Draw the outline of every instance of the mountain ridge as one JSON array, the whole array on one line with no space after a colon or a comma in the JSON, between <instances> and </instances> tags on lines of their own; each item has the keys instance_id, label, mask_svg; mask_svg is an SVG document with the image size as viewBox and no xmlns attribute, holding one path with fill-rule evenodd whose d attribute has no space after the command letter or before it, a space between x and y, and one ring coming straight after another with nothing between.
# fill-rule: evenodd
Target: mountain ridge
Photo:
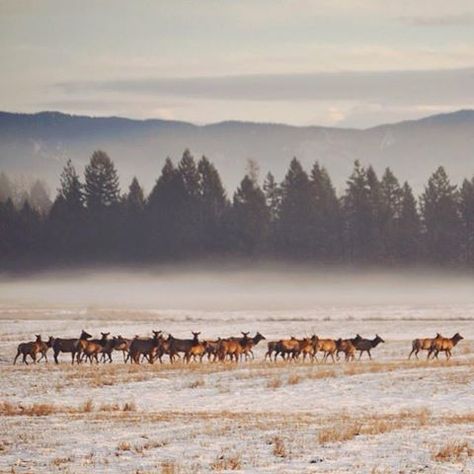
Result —
<instances>
[{"instance_id":1,"label":"mountain ridge","mask_svg":"<svg viewBox=\"0 0 474 474\"><path fill-rule=\"evenodd\" d=\"M296 155L308 171L312 163L317 160L327 167L337 187L343 186L351 171L353 161L358 159L365 165L372 164L380 174L387 165L391 167L401 180L408 179L415 188L421 188L429 175L439 165L445 165L455 182L474 173L474 166L471 159L474 146L474 109L461 109L453 112L432 115L415 120L408 120L361 129L330 127L316 125L298 126L281 123L252 122L231 120L201 125L188 122L155 118L139 119L117 116L94 116L70 114L57 111L44 111L31 114L0 111L0 170L10 173L40 177L56 188L62 166L70 157L81 172L93 151L98 148L106 150L116 163L121 179L122 188L126 188L132 176L136 175L149 190L159 175L166 156L171 156L176 162L186 147L198 158L204 154L215 163L229 192L233 191L245 172L247 159L254 159L259 163L262 177L268 171L272 171L278 179L282 179L289 162Z\"/></svg>"}]
</instances>

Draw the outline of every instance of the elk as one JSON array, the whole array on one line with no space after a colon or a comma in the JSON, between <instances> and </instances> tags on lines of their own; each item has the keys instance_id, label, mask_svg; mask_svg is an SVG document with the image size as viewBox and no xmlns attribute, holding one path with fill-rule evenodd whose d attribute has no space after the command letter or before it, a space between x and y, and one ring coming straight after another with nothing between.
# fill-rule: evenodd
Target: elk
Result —
<instances>
[{"instance_id":1,"label":"elk","mask_svg":"<svg viewBox=\"0 0 474 474\"><path fill-rule=\"evenodd\" d=\"M34 341L19 344L17 349L17 353L12 364L16 364L17 359L21 354L23 357L22 362L28 366L27 355L31 357L34 363L36 363L36 356L38 352L41 352L42 348L43 341L41 339L41 335L36 335L36 340Z\"/></svg>"},{"instance_id":2,"label":"elk","mask_svg":"<svg viewBox=\"0 0 474 474\"><path fill-rule=\"evenodd\" d=\"M112 340L113 350L120 351L122 350L124 363L126 363L129 359L129 352L132 339L128 339L124 338L120 335L116 337L114 336Z\"/></svg>"},{"instance_id":3,"label":"elk","mask_svg":"<svg viewBox=\"0 0 474 474\"><path fill-rule=\"evenodd\" d=\"M327 362L328 357L331 356L333 363L335 363L334 353L335 354L337 350L337 345L335 340L331 339L319 339L317 343L317 347L318 351L320 351L324 353L323 360L323 362Z\"/></svg>"},{"instance_id":4,"label":"elk","mask_svg":"<svg viewBox=\"0 0 474 474\"><path fill-rule=\"evenodd\" d=\"M206 342L206 352L208 360L209 362L211 358L212 355L214 363L217 359L218 355L218 351L220 339L215 340L207 341Z\"/></svg>"},{"instance_id":5,"label":"elk","mask_svg":"<svg viewBox=\"0 0 474 474\"><path fill-rule=\"evenodd\" d=\"M362 338L358 333L355 338L351 340L352 344L354 345L355 349L359 351L360 355L359 356L359 361L361 358L363 353L366 352L368 353L370 359L372 360L371 353L371 349L376 348L379 343L383 343L385 342L380 336L376 334L375 338L373 340Z\"/></svg>"},{"instance_id":6,"label":"elk","mask_svg":"<svg viewBox=\"0 0 474 474\"><path fill-rule=\"evenodd\" d=\"M339 338L336 342L337 349L336 352L338 358L341 351L345 354L345 361L347 362L352 361L355 359L355 355L356 349L352 341L352 339L343 339Z\"/></svg>"},{"instance_id":7,"label":"elk","mask_svg":"<svg viewBox=\"0 0 474 474\"><path fill-rule=\"evenodd\" d=\"M259 332L257 332L254 337L250 338L248 336L248 332L246 333L242 332L244 337L239 339L241 345L243 350L242 355L245 355L247 361L250 355L253 360L254 358L254 354L252 349L261 341L267 339Z\"/></svg>"},{"instance_id":8,"label":"elk","mask_svg":"<svg viewBox=\"0 0 474 474\"><path fill-rule=\"evenodd\" d=\"M428 356L429 358L429 353L433 343L435 339L442 338L442 337L438 332L435 337L436 338L424 338L420 339L420 338L412 340L412 349L408 357L409 360L414 353L416 357L418 360L418 354L419 352L424 350L428 351Z\"/></svg>"},{"instance_id":9,"label":"elk","mask_svg":"<svg viewBox=\"0 0 474 474\"><path fill-rule=\"evenodd\" d=\"M277 345L280 342L278 341L269 341L267 344L267 351L265 355L265 361L267 358L268 357L270 361L271 360L273 353L276 351Z\"/></svg>"},{"instance_id":10,"label":"elk","mask_svg":"<svg viewBox=\"0 0 474 474\"><path fill-rule=\"evenodd\" d=\"M190 350L191 347L199 342L198 337L200 334L200 332L192 332L193 336L193 339L180 339L174 338L170 333L168 337L169 347L169 353L170 361L173 362L175 356L179 356L179 352L186 354L186 352Z\"/></svg>"},{"instance_id":11,"label":"elk","mask_svg":"<svg viewBox=\"0 0 474 474\"><path fill-rule=\"evenodd\" d=\"M81 355L77 357L78 362L82 362L82 361L86 356L91 364L95 360L98 364L98 354L102 353L104 348L108 341L108 337L110 333L101 332L101 339L85 340L80 340L79 344L81 348Z\"/></svg>"},{"instance_id":12,"label":"elk","mask_svg":"<svg viewBox=\"0 0 474 474\"><path fill-rule=\"evenodd\" d=\"M76 356L76 354L79 355L81 350L79 343L80 341L84 341L92 337L92 336L83 330L82 331L79 339L75 339L55 338L53 344L54 359L56 364L58 364L58 356L60 352L67 353L71 353L71 363L74 364L74 360Z\"/></svg>"},{"instance_id":13,"label":"elk","mask_svg":"<svg viewBox=\"0 0 474 474\"><path fill-rule=\"evenodd\" d=\"M285 357L288 361L290 357L294 360L299 353L300 344L298 340L293 335L290 339L286 339L280 340L275 344L275 351L274 361L276 361L279 354L285 361Z\"/></svg>"},{"instance_id":14,"label":"elk","mask_svg":"<svg viewBox=\"0 0 474 474\"><path fill-rule=\"evenodd\" d=\"M47 342L43 342L42 340L41 348L40 353L41 351L41 356L38 361L39 362L43 359L45 359L46 364L48 362L47 353L50 347L51 348L52 348L54 341L54 337L50 336Z\"/></svg>"},{"instance_id":15,"label":"elk","mask_svg":"<svg viewBox=\"0 0 474 474\"><path fill-rule=\"evenodd\" d=\"M218 357L220 361L224 361L227 355L230 359L232 361L238 362L243 352L243 348L241 344L238 339L234 338L227 339L220 339L218 345Z\"/></svg>"},{"instance_id":16,"label":"elk","mask_svg":"<svg viewBox=\"0 0 474 474\"><path fill-rule=\"evenodd\" d=\"M143 355L147 358L150 364L153 364L154 359L157 348L162 340L161 331L153 331L153 338L141 339L137 336L133 339L130 345L130 356L131 362L139 364L140 362L140 356Z\"/></svg>"},{"instance_id":17,"label":"elk","mask_svg":"<svg viewBox=\"0 0 474 474\"><path fill-rule=\"evenodd\" d=\"M465 339L457 332L453 337L449 338L439 337L440 338L435 338L432 344L429 352L428 357L432 354L434 359L434 357L438 358L439 352L445 352L447 361L452 357L451 351L457 344L460 340Z\"/></svg>"},{"instance_id":18,"label":"elk","mask_svg":"<svg viewBox=\"0 0 474 474\"><path fill-rule=\"evenodd\" d=\"M187 349L184 356L184 360L188 363L190 362L191 357L193 357L194 361L196 361L198 356L201 363L203 358L206 353L207 346L207 342L205 341L198 341L191 346Z\"/></svg>"},{"instance_id":19,"label":"elk","mask_svg":"<svg viewBox=\"0 0 474 474\"><path fill-rule=\"evenodd\" d=\"M318 343L319 339L318 336L314 335L310 338L305 338L300 341L300 346L299 350L303 355L303 362L305 361L307 356L313 361L316 359L316 353L318 349Z\"/></svg>"}]
</instances>

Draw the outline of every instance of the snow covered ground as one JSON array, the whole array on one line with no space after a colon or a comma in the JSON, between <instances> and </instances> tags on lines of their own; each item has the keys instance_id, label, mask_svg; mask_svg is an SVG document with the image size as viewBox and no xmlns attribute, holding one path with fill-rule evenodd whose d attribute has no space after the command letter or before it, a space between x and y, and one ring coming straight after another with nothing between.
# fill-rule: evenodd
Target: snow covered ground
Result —
<instances>
[{"instance_id":1,"label":"snow covered ground","mask_svg":"<svg viewBox=\"0 0 474 474\"><path fill-rule=\"evenodd\" d=\"M171 311L137 308L25 305L6 303L0 309L0 472L200 472L234 470L245 472L431 472L474 472L474 342L474 305L468 302L456 304L320 305L309 310L253 311ZM244 363L136 366L124 365L119 353L111 365L71 367L66 356L58 367L52 362L35 366L11 365L19 342L33 339L35 334L77 337L82 328L97 336L102 331L129 336L151 334L151 329L160 329L179 337L189 337L191 329L202 331L201 338L236 335L243 331L260 331L268 339L315 334L326 337L349 337L358 333L371 338L377 333L387 341L373 351L374 360L343 364L264 363L265 340L256 349L256 361ZM455 348L452 362L445 362L407 361L413 337L432 337L437 332L450 336L459 331L466 338Z\"/></svg>"}]
</instances>

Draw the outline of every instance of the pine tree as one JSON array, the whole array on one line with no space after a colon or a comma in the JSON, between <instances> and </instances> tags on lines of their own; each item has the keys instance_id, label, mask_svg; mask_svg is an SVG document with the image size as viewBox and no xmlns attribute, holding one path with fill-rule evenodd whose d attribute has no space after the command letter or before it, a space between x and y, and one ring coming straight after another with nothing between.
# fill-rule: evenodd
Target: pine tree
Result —
<instances>
[{"instance_id":1,"label":"pine tree","mask_svg":"<svg viewBox=\"0 0 474 474\"><path fill-rule=\"evenodd\" d=\"M205 252L223 252L228 246L226 243L227 237L225 231L225 217L228 211L229 203L218 172L214 165L203 155L198 164L200 195L200 220L199 227L201 235L201 242Z\"/></svg>"},{"instance_id":2,"label":"pine tree","mask_svg":"<svg viewBox=\"0 0 474 474\"><path fill-rule=\"evenodd\" d=\"M266 202L268 208L270 212L270 218L273 223L277 221L279 216L281 200L281 189L279 185L276 181L272 173L268 172L265 178L263 185L263 190L265 194Z\"/></svg>"},{"instance_id":3,"label":"pine tree","mask_svg":"<svg viewBox=\"0 0 474 474\"><path fill-rule=\"evenodd\" d=\"M311 231L313 243L313 253L318 259L329 260L339 259L342 252L342 238L341 213L340 204L328 173L326 169L315 162L311 171L310 182L311 200L312 206Z\"/></svg>"},{"instance_id":4,"label":"pine tree","mask_svg":"<svg viewBox=\"0 0 474 474\"><path fill-rule=\"evenodd\" d=\"M347 188L343 200L345 224L346 257L350 262L359 261L369 261L371 256L371 237L368 239L369 230L372 225L372 208L370 196L370 192L366 170L361 166L359 161L355 161L353 171L347 182Z\"/></svg>"},{"instance_id":5,"label":"pine tree","mask_svg":"<svg viewBox=\"0 0 474 474\"><path fill-rule=\"evenodd\" d=\"M29 200L32 207L37 211L44 215L48 213L52 205L48 192L44 183L39 180L35 180L31 187L29 195L30 199Z\"/></svg>"},{"instance_id":6,"label":"pine tree","mask_svg":"<svg viewBox=\"0 0 474 474\"><path fill-rule=\"evenodd\" d=\"M400 207L400 211L397 220L397 226L394 245L397 261L404 263L414 263L418 261L420 257L421 231L421 223L420 216L417 209L417 203L410 186L405 182L401 190Z\"/></svg>"},{"instance_id":7,"label":"pine tree","mask_svg":"<svg viewBox=\"0 0 474 474\"><path fill-rule=\"evenodd\" d=\"M460 192L460 211L462 226L462 239L463 261L470 265L474 262L474 177L470 180L464 179Z\"/></svg>"},{"instance_id":8,"label":"pine tree","mask_svg":"<svg viewBox=\"0 0 474 474\"><path fill-rule=\"evenodd\" d=\"M461 225L459 211L459 195L456 186L451 184L444 168L440 166L432 175L429 180L421 199L422 213L425 230L425 250L429 260L439 263L452 263L458 260L460 253L460 243Z\"/></svg>"},{"instance_id":9,"label":"pine tree","mask_svg":"<svg viewBox=\"0 0 474 474\"><path fill-rule=\"evenodd\" d=\"M235 249L247 256L258 256L265 248L268 234L270 219L270 214L265 201L265 196L262 190L251 176L246 175L241 182L239 187L234 195L232 213L232 237L235 243Z\"/></svg>"},{"instance_id":10,"label":"pine tree","mask_svg":"<svg viewBox=\"0 0 474 474\"><path fill-rule=\"evenodd\" d=\"M98 150L93 153L89 163L86 167L85 172L85 193L87 208L91 211L99 211L118 203L120 198L119 181L115 166L113 162L105 152Z\"/></svg>"},{"instance_id":11,"label":"pine tree","mask_svg":"<svg viewBox=\"0 0 474 474\"><path fill-rule=\"evenodd\" d=\"M9 198L13 198L14 193L13 186L13 185L8 176L3 172L1 172L0 175L0 202L6 202Z\"/></svg>"},{"instance_id":12,"label":"pine tree","mask_svg":"<svg viewBox=\"0 0 474 474\"><path fill-rule=\"evenodd\" d=\"M307 173L303 169L300 162L295 158L293 158L281 187L282 193L280 212L280 216L278 224L278 240L279 252L283 255L293 256L297 258L306 258L312 256L313 239L311 221L313 206L310 183Z\"/></svg>"},{"instance_id":13,"label":"pine tree","mask_svg":"<svg viewBox=\"0 0 474 474\"><path fill-rule=\"evenodd\" d=\"M180 257L185 250L182 243L183 239L182 213L186 205L186 189L180 173L175 167L170 158L167 158L163 167L161 175L152 190L148 199L147 212L147 219L150 235L149 250L152 256L159 257L166 259Z\"/></svg>"},{"instance_id":14,"label":"pine tree","mask_svg":"<svg viewBox=\"0 0 474 474\"><path fill-rule=\"evenodd\" d=\"M125 206L128 213L132 215L139 214L143 212L145 208L145 200L144 193L143 189L139 183L138 178L134 177L129 187L129 190L127 194L124 199Z\"/></svg>"},{"instance_id":15,"label":"pine tree","mask_svg":"<svg viewBox=\"0 0 474 474\"><path fill-rule=\"evenodd\" d=\"M381 197L380 215L381 233L381 239L383 256L384 260L394 262L397 258L397 248L399 237L399 222L401 211L403 193L398 180L390 169L386 168L380 183Z\"/></svg>"}]
</instances>

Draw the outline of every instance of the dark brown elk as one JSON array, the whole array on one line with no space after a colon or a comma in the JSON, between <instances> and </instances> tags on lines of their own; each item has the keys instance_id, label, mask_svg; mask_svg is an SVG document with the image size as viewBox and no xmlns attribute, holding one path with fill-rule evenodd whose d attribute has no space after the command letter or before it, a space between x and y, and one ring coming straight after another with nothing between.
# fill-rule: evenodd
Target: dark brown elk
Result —
<instances>
[{"instance_id":1,"label":"dark brown elk","mask_svg":"<svg viewBox=\"0 0 474 474\"><path fill-rule=\"evenodd\" d=\"M161 331L153 331L153 338L140 339L137 335L132 341L130 345L130 358L133 363L140 364L140 358L142 355L146 357L151 365L154 361L157 348L162 340Z\"/></svg>"},{"instance_id":2,"label":"dark brown elk","mask_svg":"<svg viewBox=\"0 0 474 474\"><path fill-rule=\"evenodd\" d=\"M70 339L60 338L55 338L53 344L53 350L55 363L58 364L58 355L61 353L71 353L71 361L73 365L76 355L80 354L80 347L79 342L82 340L86 340L92 336L83 330L79 338Z\"/></svg>"},{"instance_id":3,"label":"dark brown elk","mask_svg":"<svg viewBox=\"0 0 474 474\"><path fill-rule=\"evenodd\" d=\"M351 340L356 350L360 352L359 361L361 358L363 353L366 352L368 353L370 359L372 359L370 350L374 348L380 343L386 342L377 334L373 340L362 338L358 333L355 338Z\"/></svg>"},{"instance_id":4,"label":"dark brown elk","mask_svg":"<svg viewBox=\"0 0 474 474\"><path fill-rule=\"evenodd\" d=\"M432 353L434 357L438 358L439 352L445 352L447 361L451 358L452 354L451 351L457 344L460 340L465 339L457 332L453 337L449 338L440 337L434 339L428 355L428 359Z\"/></svg>"},{"instance_id":5,"label":"dark brown elk","mask_svg":"<svg viewBox=\"0 0 474 474\"><path fill-rule=\"evenodd\" d=\"M37 354L41 352L43 342L41 339L41 335L36 335L36 340L34 341L19 344L17 349L17 353L12 364L16 364L17 359L21 354L23 357L22 362L28 366L27 357L29 355L35 364L37 362L36 359Z\"/></svg>"},{"instance_id":6,"label":"dark brown elk","mask_svg":"<svg viewBox=\"0 0 474 474\"><path fill-rule=\"evenodd\" d=\"M336 342L337 349L336 353L339 358L339 353L342 352L345 354L345 360L346 362L353 361L355 358L356 349L352 341L352 339L343 339L339 338Z\"/></svg>"},{"instance_id":7,"label":"dark brown elk","mask_svg":"<svg viewBox=\"0 0 474 474\"><path fill-rule=\"evenodd\" d=\"M201 332L192 332L193 336L193 339L182 339L174 338L170 333L167 339L169 343L169 354L170 360L172 363L177 355L179 358L179 353L187 354L185 353L190 350L191 347L199 342L198 337Z\"/></svg>"},{"instance_id":8,"label":"dark brown elk","mask_svg":"<svg viewBox=\"0 0 474 474\"><path fill-rule=\"evenodd\" d=\"M435 337L436 338L422 338L414 339L412 342L412 349L408 357L409 360L414 353L417 359L418 359L418 354L419 352L424 350L428 351L428 358L429 356L429 352L435 339L439 338L443 338L442 337L438 332Z\"/></svg>"}]
</instances>

